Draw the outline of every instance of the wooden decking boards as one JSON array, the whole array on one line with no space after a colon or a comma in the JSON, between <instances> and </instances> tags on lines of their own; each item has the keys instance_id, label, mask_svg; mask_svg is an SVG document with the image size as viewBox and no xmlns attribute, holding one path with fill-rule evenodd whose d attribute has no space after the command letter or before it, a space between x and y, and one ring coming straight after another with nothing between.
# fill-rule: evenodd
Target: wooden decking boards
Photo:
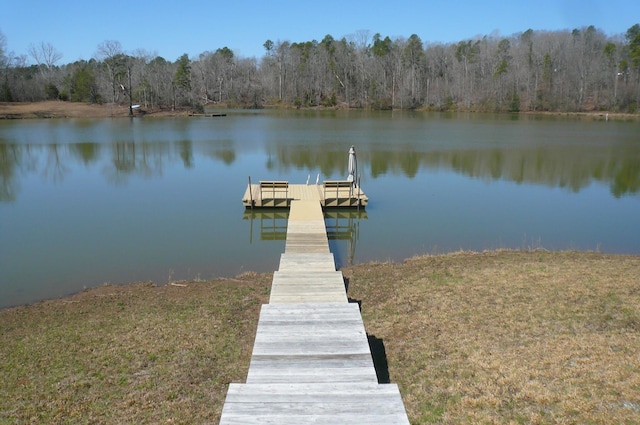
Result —
<instances>
[{"instance_id":1,"label":"wooden decking boards","mask_svg":"<svg viewBox=\"0 0 640 425\"><path fill-rule=\"evenodd\" d=\"M343 383L316 383L312 384L230 384L221 424L261 424L297 425L310 423L323 425L350 424L409 424L397 386L393 384ZM269 411L268 415L263 412Z\"/></svg>"},{"instance_id":2,"label":"wooden decking boards","mask_svg":"<svg viewBox=\"0 0 640 425\"><path fill-rule=\"evenodd\" d=\"M246 383L269 383L362 382L377 383L376 373L372 363L366 334L357 304L343 303L264 305L262 309L248 376Z\"/></svg>"},{"instance_id":3,"label":"wooden decking boards","mask_svg":"<svg viewBox=\"0 0 640 425\"><path fill-rule=\"evenodd\" d=\"M227 396L226 424L269 424L296 425L308 423L319 424L385 424L408 423L397 386L390 384L385 385L371 384L335 383L333 384L309 384L305 385L277 384L265 384L247 385L231 384ZM272 412L268 418L255 413L261 411L264 405L269 405ZM255 400L252 402L244 402L248 399Z\"/></svg>"},{"instance_id":4,"label":"wooden decking boards","mask_svg":"<svg viewBox=\"0 0 640 425\"><path fill-rule=\"evenodd\" d=\"M279 269L274 275L269 303L262 306L246 384L234 383L230 384L220 421L222 425L241 424L409 424L397 384L378 384L367 336L357 303L348 303L342 272L336 271L333 255L330 251L320 199L290 200L291 208L287 225L285 252L281 256Z\"/></svg>"}]
</instances>

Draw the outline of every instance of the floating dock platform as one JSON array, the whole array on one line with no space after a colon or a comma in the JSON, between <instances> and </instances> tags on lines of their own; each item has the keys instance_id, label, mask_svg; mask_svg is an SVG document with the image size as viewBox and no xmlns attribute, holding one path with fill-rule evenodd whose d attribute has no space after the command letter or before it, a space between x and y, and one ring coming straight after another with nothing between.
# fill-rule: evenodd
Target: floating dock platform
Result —
<instances>
[{"instance_id":1,"label":"floating dock platform","mask_svg":"<svg viewBox=\"0 0 640 425\"><path fill-rule=\"evenodd\" d=\"M291 184L287 181L261 181L257 184L249 184L242 199L243 205L248 208L290 208L292 201L297 200L316 201L324 208L364 208L368 203L368 198L360 187L347 180L329 180L319 184Z\"/></svg>"}]
</instances>

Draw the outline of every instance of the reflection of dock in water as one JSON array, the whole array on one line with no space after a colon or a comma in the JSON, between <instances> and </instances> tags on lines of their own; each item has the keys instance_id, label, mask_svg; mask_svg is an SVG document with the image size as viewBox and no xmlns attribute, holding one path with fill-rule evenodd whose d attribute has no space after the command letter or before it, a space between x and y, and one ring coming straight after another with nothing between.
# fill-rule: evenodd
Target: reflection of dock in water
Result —
<instances>
[{"instance_id":1,"label":"reflection of dock in water","mask_svg":"<svg viewBox=\"0 0 640 425\"><path fill-rule=\"evenodd\" d=\"M348 264L351 265L355 257L356 246L359 239L360 225L360 220L366 220L368 216L367 212L363 209L346 209L326 209L323 213L325 222L326 232L328 240L345 241L347 245ZM289 209L277 208L272 208L266 209L263 208L259 209L246 209L243 216L243 220L250 220L250 243L253 243L254 237L254 228L259 227L259 240L264 241L282 241L286 240L287 234L287 223L289 216ZM254 221L257 222L259 226L254 225Z\"/></svg>"},{"instance_id":2,"label":"reflection of dock in water","mask_svg":"<svg viewBox=\"0 0 640 425\"><path fill-rule=\"evenodd\" d=\"M268 241L271 240L286 240L287 222L289 215L289 210L275 209L264 210L260 209L256 209L254 210L246 210L243 216L243 220L250 220L250 242L253 243L254 224L254 220L259 222L260 234L260 240Z\"/></svg>"},{"instance_id":3,"label":"reflection of dock in water","mask_svg":"<svg viewBox=\"0 0 640 425\"><path fill-rule=\"evenodd\" d=\"M346 241L347 249L346 248L347 265L353 265L356 250L356 246L360 235L360 220L366 220L368 217L367 212L363 210L343 209L334 209L330 210L325 210L325 223L327 231L328 240Z\"/></svg>"}]
</instances>

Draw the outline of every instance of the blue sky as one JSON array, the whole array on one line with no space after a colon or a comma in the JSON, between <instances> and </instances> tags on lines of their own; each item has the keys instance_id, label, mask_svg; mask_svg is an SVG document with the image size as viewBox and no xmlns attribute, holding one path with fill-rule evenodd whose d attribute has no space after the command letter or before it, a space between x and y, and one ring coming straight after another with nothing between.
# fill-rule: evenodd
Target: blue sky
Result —
<instances>
[{"instance_id":1,"label":"blue sky","mask_svg":"<svg viewBox=\"0 0 640 425\"><path fill-rule=\"evenodd\" d=\"M378 1L322 0L313 2L288 0L257 1L241 0L216 1L208 0L173 1L117 0L108 1L78 0L5 0L0 8L0 30L6 37L6 51L26 56L30 45L38 45L42 42L52 44L63 56L60 64L93 57L99 44L107 40L119 41L126 53L134 54L137 49L144 49L174 62L183 52L194 58L202 52L229 46L237 56L261 58L264 53L263 43L268 39L294 42L320 40L328 33L337 39L368 30L370 38L377 32L384 36L407 38L415 33L425 42L453 42L475 38L479 35L498 35L507 36L530 29L555 31L592 25L610 35L623 34L629 27L640 22L640 0L539 0L535 1L513 0L440 1L414 0Z\"/></svg>"}]
</instances>

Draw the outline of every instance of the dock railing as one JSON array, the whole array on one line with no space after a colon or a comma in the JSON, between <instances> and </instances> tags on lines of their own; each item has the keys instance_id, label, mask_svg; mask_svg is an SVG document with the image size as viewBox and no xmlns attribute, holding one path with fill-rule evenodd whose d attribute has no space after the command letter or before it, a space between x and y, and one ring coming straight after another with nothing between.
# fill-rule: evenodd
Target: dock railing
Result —
<instances>
[{"instance_id":1,"label":"dock railing","mask_svg":"<svg viewBox=\"0 0 640 425\"><path fill-rule=\"evenodd\" d=\"M346 198L351 197L353 189L353 182L346 180L329 180L323 182L324 199L330 198L335 189L335 199ZM329 197L327 197L327 193L329 190Z\"/></svg>"},{"instance_id":2,"label":"dock railing","mask_svg":"<svg viewBox=\"0 0 640 425\"><path fill-rule=\"evenodd\" d=\"M287 203L289 185L288 181L260 181L260 193L261 201L269 200L273 200L275 206L276 200L283 200Z\"/></svg>"}]
</instances>

